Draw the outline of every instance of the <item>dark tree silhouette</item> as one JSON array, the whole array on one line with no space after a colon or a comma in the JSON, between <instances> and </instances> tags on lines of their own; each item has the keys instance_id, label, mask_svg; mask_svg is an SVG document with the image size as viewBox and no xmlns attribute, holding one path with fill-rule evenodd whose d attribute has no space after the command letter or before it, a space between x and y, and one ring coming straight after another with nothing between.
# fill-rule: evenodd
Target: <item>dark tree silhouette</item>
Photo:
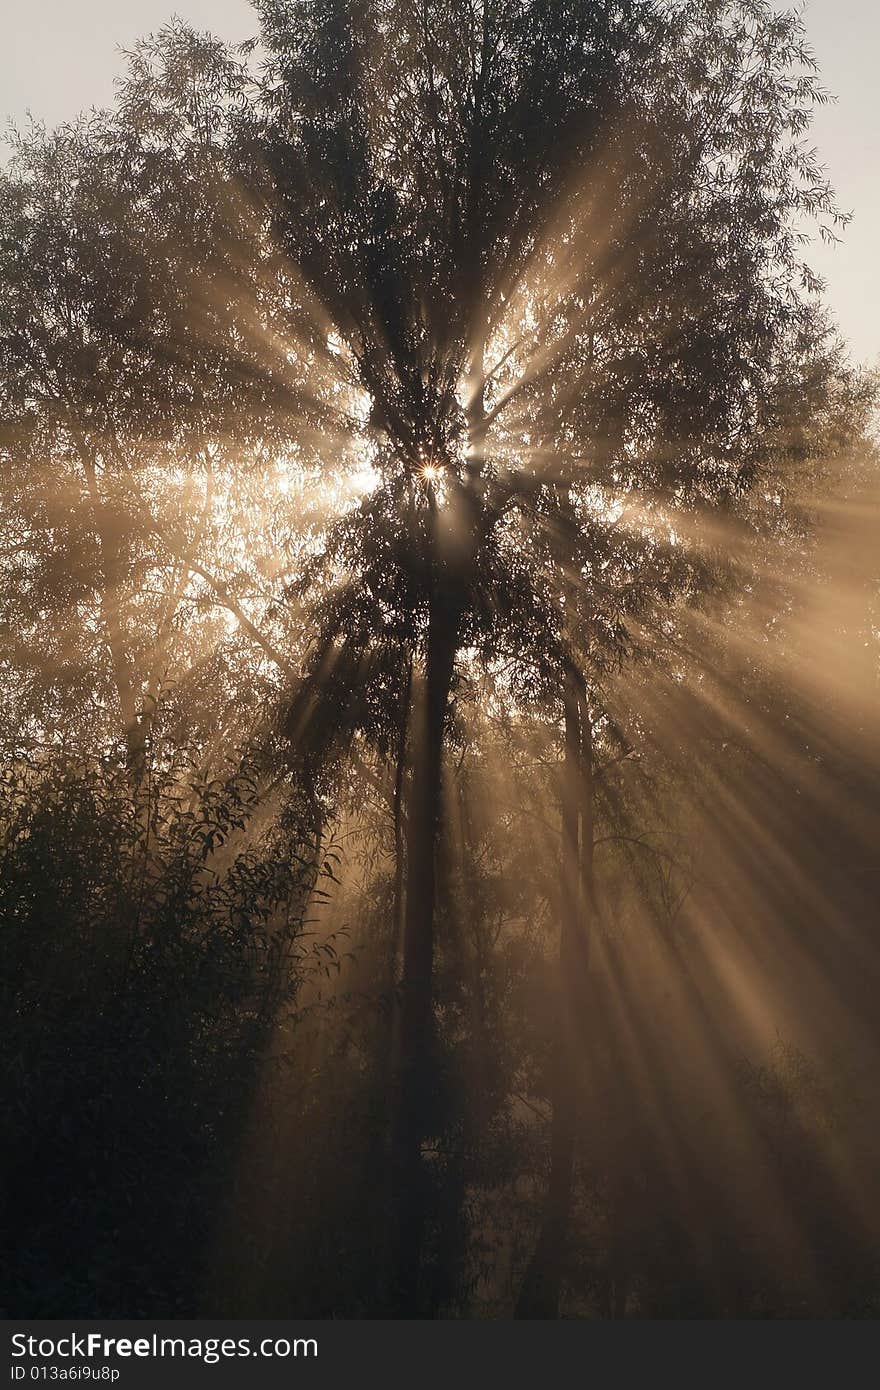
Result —
<instances>
[{"instance_id":1,"label":"dark tree silhouette","mask_svg":"<svg viewBox=\"0 0 880 1390\"><path fill-rule=\"evenodd\" d=\"M424 1204L421 1153L431 1081L432 961L444 732L459 651L476 647L495 660L506 651L561 674L573 641L547 572L552 531L570 531L569 554L588 626L602 621L593 593L597 550L609 544L610 509L618 498L635 516L627 540L632 583L661 597L681 582L659 536L674 512L729 505L775 443L757 406L796 330L807 331L793 219L804 214L838 216L820 172L797 142L819 93L797 19L773 17L763 4L691 6L526 3L358 5L330 2L261 5L267 48L266 121L255 128L248 154L263 161L277 233L313 298L312 317L325 326L366 404L362 428L380 484L346 526L341 548L351 580L325 635L319 682L342 632L351 682L363 685L378 612L388 633L404 620L418 656L420 705L414 725L412 786L409 793L399 1077L391 1155L397 1206L396 1306L417 1310ZM372 618L356 638L354 612Z\"/></svg>"}]
</instances>

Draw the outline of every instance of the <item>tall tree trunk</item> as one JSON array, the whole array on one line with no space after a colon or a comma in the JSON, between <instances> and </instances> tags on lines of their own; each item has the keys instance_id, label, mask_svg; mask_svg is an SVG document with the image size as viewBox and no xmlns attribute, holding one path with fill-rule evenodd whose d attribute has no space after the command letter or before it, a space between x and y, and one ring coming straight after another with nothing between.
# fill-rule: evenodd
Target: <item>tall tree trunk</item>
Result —
<instances>
[{"instance_id":1,"label":"tall tree trunk","mask_svg":"<svg viewBox=\"0 0 880 1390\"><path fill-rule=\"evenodd\" d=\"M395 765L395 775L393 797L394 875L392 895L392 931L390 945L390 960L389 979L392 983L396 977L397 964L402 945L406 854L405 849L405 789L410 726L413 671L413 660L411 652L407 658L407 665L402 694Z\"/></svg>"},{"instance_id":2,"label":"tall tree trunk","mask_svg":"<svg viewBox=\"0 0 880 1390\"><path fill-rule=\"evenodd\" d=\"M394 1092L401 1053L400 1038L400 1010L394 1005L403 946L406 873L407 788L413 678L413 658L409 653L399 715L392 804L394 847L394 872L391 897L391 923L383 972L380 978L380 989L387 992L388 1008L380 1010L377 1030L376 1065L383 1085L383 1133L387 1140L397 1098ZM384 1170L385 1181L390 1184L394 1178L387 1164ZM385 1210L389 1210L389 1187L385 1191Z\"/></svg>"},{"instance_id":3,"label":"tall tree trunk","mask_svg":"<svg viewBox=\"0 0 880 1390\"><path fill-rule=\"evenodd\" d=\"M408 809L402 981L396 1074L396 1090L391 1142L393 1232L392 1305L398 1316L418 1316L423 1306L419 1280L426 1213L426 1192L421 1150L429 1115L432 1084L433 962L436 879L435 856L440 817L444 725L457 643L460 611L456 602L441 591L434 591L429 617L422 717L414 726L412 783Z\"/></svg>"},{"instance_id":4,"label":"tall tree trunk","mask_svg":"<svg viewBox=\"0 0 880 1390\"><path fill-rule=\"evenodd\" d=\"M558 965L559 1029L554 1046L551 1077L550 1169L541 1226L536 1246L526 1271L514 1315L521 1319L546 1319L558 1317L571 1214L578 1107L578 1069L584 1035L585 1012L588 1007L589 927L594 902L592 853L593 842L592 731L587 710L583 678L572 667L565 672L563 696L565 730L562 799L562 907Z\"/></svg>"},{"instance_id":5,"label":"tall tree trunk","mask_svg":"<svg viewBox=\"0 0 880 1390\"><path fill-rule=\"evenodd\" d=\"M452 474L447 480L450 492L442 514L430 485L431 543L428 628L421 716L413 728L412 775L407 811L402 980L391 1140L392 1236L391 1303L395 1314L416 1317L426 1308L420 1279L428 1194L421 1149L430 1116L433 1081L433 972L437 842L440 829L444 727L463 612L468 600L481 520L479 480L484 460L485 420L483 360L487 327L484 322L476 333L469 360L468 445L465 486L456 485Z\"/></svg>"}]
</instances>

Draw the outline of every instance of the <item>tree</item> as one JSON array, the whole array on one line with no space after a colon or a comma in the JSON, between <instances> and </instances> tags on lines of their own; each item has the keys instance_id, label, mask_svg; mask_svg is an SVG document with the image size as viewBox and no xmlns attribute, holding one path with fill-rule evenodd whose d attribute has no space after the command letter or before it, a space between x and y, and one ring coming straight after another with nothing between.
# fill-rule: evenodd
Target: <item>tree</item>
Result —
<instances>
[{"instance_id":1,"label":"tree","mask_svg":"<svg viewBox=\"0 0 880 1390\"><path fill-rule=\"evenodd\" d=\"M307 461L308 389L281 344L277 321L285 285L262 238L261 218L234 187L227 154L231 129L247 93L247 69L217 41L176 24L138 45L128 60L117 107L49 133L37 125L13 140L13 158L1 181L3 285L0 319L3 511L8 534L8 613L16 625L18 729L63 739L87 714L122 740L132 772L140 778L159 701L205 663L205 647L230 641L228 627L215 621L218 609L286 679L293 661L291 637L284 657L272 640L263 602L255 611L244 595L278 576L279 532L292 545L279 461L299 446L298 461ZM252 541L243 564L239 529L248 518Z\"/></svg>"},{"instance_id":2,"label":"tree","mask_svg":"<svg viewBox=\"0 0 880 1390\"><path fill-rule=\"evenodd\" d=\"M633 592L661 598L694 579L703 562L675 553L675 518L730 507L775 444L759 409L793 333L809 326L795 222L804 214L839 221L827 183L799 140L820 91L798 17L774 14L764 0L569 6L553 1L373 5L267 1L259 6L268 56L262 118L245 146L250 165L260 160L275 229L310 297L306 322L311 342L321 333L364 403L356 432L377 484L326 552L350 574L324 638L322 676L340 651L361 685L370 672L362 636L339 643L349 614L372 612L385 634L406 623L417 662L412 784L409 794L399 1080L392 1157L397 1203L396 1307L416 1312L423 1217L425 1098L430 1092L433 932L444 735L457 668L465 651L490 662L509 654L552 684L583 640L561 606L552 537L564 532L572 583L596 644L603 638L602 555L623 546Z\"/></svg>"}]
</instances>

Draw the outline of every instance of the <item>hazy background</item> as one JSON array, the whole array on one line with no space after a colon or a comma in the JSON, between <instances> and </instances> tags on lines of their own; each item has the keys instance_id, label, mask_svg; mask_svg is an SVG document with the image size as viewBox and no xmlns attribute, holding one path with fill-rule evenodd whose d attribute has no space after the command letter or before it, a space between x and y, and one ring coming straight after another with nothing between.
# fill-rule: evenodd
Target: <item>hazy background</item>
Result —
<instances>
[{"instance_id":1,"label":"hazy background","mask_svg":"<svg viewBox=\"0 0 880 1390\"><path fill-rule=\"evenodd\" d=\"M827 280L829 302L856 358L874 362L880 353L880 190L880 104L877 99L877 63L880 52L880 6L876 0L812 0L805 8L808 29L826 86L839 100L817 114L813 135L836 187L841 208L856 214L840 248L815 247L810 258L813 268ZM121 62L117 51L175 14L234 42L251 35L257 25L248 0L33 0L30 4L13 3L0 24L0 120L22 121L28 112L52 125L84 108L109 104Z\"/></svg>"}]
</instances>

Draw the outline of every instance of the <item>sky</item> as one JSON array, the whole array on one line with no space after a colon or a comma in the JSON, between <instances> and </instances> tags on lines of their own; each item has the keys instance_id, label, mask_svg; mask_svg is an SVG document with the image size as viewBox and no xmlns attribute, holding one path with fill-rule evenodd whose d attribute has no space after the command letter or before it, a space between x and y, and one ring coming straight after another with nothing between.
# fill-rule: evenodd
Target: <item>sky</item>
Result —
<instances>
[{"instance_id":1,"label":"sky","mask_svg":"<svg viewBox=\"0 0 880 1390\"><path fill-rule=\"evenodd\" d=\"M808 34L821 68L824 85L837 96L837 102L818 111L811 134L837 191L839 206L855 215L840 247L812 247L810 264L827 282L827 299L855 360L878 364L880 357L880 108L876 68L880 53L880 3L876 0L808 0L805 11ZM113 97L113 81L123 65L119 50L160 25L173 13L232 42L251 36L256 26L248 0L28 0L11 0L0 26L0 121L22 122L28 111L51 126L91 106L109 105Z\"/></svg>"}]
</instances>

